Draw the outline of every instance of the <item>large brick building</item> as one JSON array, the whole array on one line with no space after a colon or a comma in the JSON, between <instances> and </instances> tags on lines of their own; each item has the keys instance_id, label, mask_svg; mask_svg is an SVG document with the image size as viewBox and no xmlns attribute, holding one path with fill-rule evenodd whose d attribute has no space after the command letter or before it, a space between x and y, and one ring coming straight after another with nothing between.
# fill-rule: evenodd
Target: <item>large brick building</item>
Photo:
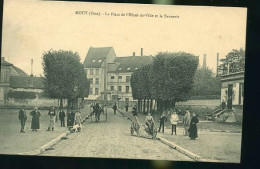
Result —
<instances>
[{"instance_id":1,"label":"large brick building","mask_svg":"<svg viewBox=\"0 0 260 169\"><path fill-rule=\"evenodd\" d=\"M93 100L99 99L101 100L114 101L120 99L120 101L128 102L133 100L132 94L132 90L130 84L130 79L133 72L138 69L142 66L151 63L152 59L152 56L143 56L142 54L143 52L141 48L141 56L135 56L135 54L132 56L121 57L117 57L113 48L111 47L93 48L91 47L88 52L84 62L85 71L89 80L90 78L90 96L86 99Z\"/></svg>"}]
</instances>

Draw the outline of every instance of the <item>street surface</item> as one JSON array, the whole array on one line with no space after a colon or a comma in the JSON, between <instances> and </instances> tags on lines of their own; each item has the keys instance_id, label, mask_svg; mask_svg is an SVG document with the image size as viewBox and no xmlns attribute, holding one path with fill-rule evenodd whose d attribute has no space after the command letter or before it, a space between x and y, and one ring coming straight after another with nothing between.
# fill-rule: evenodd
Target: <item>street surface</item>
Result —
<instances>
[{"instance_id":1,"label":"street surface","mask_svg":"<svg viewBox=\"0 0 260 169\"><path fill-rule=\"evenodd\" d=\"M131 122L119 113L115 115L113 114L111 109L108 113L108 122L102 122L105 120L105 116L101 115L101 122L97 123L93 122L91 123L89 118L84 124L81 132L73 133L68 136L67 139L62 140L47 151L40 155L47 156L59 156L82 157L88 157L111 158L143 159L161 160L184 161L193 161L190 158L182 154L157 140L155 140L131 136L130 131L130 126Z\"/></svg>"}]
</instances>

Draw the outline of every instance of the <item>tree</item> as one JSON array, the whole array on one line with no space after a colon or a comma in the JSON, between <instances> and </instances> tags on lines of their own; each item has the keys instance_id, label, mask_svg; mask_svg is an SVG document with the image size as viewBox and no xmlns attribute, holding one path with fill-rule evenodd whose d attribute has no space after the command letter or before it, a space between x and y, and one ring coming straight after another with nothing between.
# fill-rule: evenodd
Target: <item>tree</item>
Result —
<instances>
[{"instance_id":1,"label":"tree","mask_svg":"<svg viewBox=\"0 0 260 169\"><path fill-rule=\"evenodd\" d=\"M238 50L233 49L232 51L227 54L225 59L222 59L219 61L223 62L219 65L218 70L218 74L225 74L238 72L246 70L245 69L245 50L241 48Z\"/></svg>"},{"instance_id":2,"label":"tree","mask_svg":"<svg viewBox=\"0 0 260 169\"><path fill-rule=\"evenodd\" d=\"M220 95L221 88L220 77L213 74L212 70L208 69L209 68L203 69L205 68L198 68L195 74L194 81L194 85L192 93L193 96L198 96L215 95Z\"/></svg>"},{"instance_id":3,"label":"tree","mask_svg":"<svg viewBox=\"0 0 260 169\"><path fill-rule=\"evenodd\" d=\"M165 108L174 108L176 102L188 100L191 94L192 89L194 81L193 80L198 64L199 60L195 55L183 52L172 53L166 52L159 52L156 56L152 64L152 80L153 84L151 89L152 97L156 99L161 111Z\"/></svg>"},{"instance_id":4,"label":"tree","mask_svg":"<svg viewBox=\"0 0 260 169\"><path fill-rule=\"evenodd\" d=\"M141 68L135 72L133 74L131 78L131 85L134 99L138 99L138 103L140 103L142 108L142 100L144 101L144 108L147 99L147 111L149 111L149 100L151 105L154 99L157 103L157 109L160 113L165 109L171 108L175 107L175 103L179 101L183 101L188 100L191 94L192 89L193 85L193 78L197 68L198 64L198 57L188 53L182 52L173 53L165 52L159 52L156 56L152 63ZM152 107L150 104L150 109Z\"/></svg>"},{"instance_id":5,"label":"tree","mask_svg":"<svg viewBox=\"0 0 260 169\"><path fill-rule=\"evenodd\" d=\"M48 51L43 53L43 58L42 56L43 61L44 79L45 87L44 92L48 94L50 98L56 99L60 99L61 108L62 106L62 99L68 99L68 108L76 108L77 98L83 98L88 95L89 82L84 71L84 66L80 62L80 58L77 52L67 51L61 50L57 51L53 50Z\"/></svg>"}]
</instances>

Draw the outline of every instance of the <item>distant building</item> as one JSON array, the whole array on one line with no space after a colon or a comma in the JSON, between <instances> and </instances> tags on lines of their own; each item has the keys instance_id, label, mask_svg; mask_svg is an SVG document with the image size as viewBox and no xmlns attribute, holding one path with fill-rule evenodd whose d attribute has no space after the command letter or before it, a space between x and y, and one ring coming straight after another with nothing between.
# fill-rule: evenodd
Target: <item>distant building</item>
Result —
<instances>
[{"instance_id":1,"label":"distant building","mask_svg":"<svg viewBox=\"0 0 260 169\"><path fill-rule=\"evenodd\" d=\"M132 91L130 83L131 76L134 71L138 69L144 65L151 63L152 59L152 56L142 56L143 52L141 48L141 56L135 56L135 52L133 56L121 57L116 57L113 47L105 48L90 48L84 62L84 65L88 80L90 78L90 93L87 99L92 100L100 99L101 100L114 101L118 100L126 102L133 101L132 95Z\"/></svg>"},{"instance_id":2,"label":"distant building","mask_svg":"<svg viewBox=\"0 0 260 169\"><path fill-rule=\"evenodd\" d=\"M23 71L17 67L10 63L6 61L4 57L1 57L1 72L0 89L0 105L7 105L8 103L8 99L7 94L8 96L8 92L10 89L10 77L14 76L21 77L28 77L28 75Z\"/></svg>"}]
</instances>

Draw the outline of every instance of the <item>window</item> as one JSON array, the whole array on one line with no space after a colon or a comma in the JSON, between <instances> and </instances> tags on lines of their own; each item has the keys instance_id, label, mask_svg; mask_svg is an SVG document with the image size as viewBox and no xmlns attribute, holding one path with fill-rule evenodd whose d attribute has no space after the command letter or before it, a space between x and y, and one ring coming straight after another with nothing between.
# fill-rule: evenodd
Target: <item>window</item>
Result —
<instances>
[{"instance_id":1,"label":"window","mask_svg":"<svg viewBox=\"0 0 260 169\"><path fill-rule=\"evenodd\" d=\"M101 60L98 61L99 63L103 61Z\"/></svg>"},{"instance_id":2,"label":"window","mask_svg":"<svg viewBox=\"0 0 260 169\"><path fill-rule=\"evenodd\" d=\"M119 79L122 79L122 76L119 76Z\"/></svg>"},{"instance_id":3,"label":"window","mask_svg":"<svg viewBox=\"0 0 260 169\"><path fill-rule=\"evenodd\" d=\"M115 76L111 76L111 79L115 79Z\"/></svg>"},{"instance_id":4,"label":"window","mask_svg":"<svg viewBox=\"0 0 260 169\"><path fill-rule=\"evenodd\" d=\"M129 86L126 86L126 93L129 93Z\"/></svg>"},{"instance_id":5,"label":"window","mask_svg":"<svg viewBox=\"0 0 260 169\"><path fill-rule=\"evenodd\" d=\"M127 68L127 70L130 70L132 68Z\"/></svg>"},{"instance_id":6,"label":"window","mask_svg":"<svg viewBox=\"0 0 260 169\"><path fill-rule=\"evenodd\" d=\"M118 91L121 92L122 90L122 86L118 86Z\"/></svg>"},{"instance_id":7,"label":"window","mask_svg":"<svg viewBox=\"0 0 260 169\"><path fill-rule=\"evenodd\" d=\"M90 80L90 84L93 84L93 78L88 79Z\"/></svg>"},{"instance_id":8,"label":"window","mask_svg":"<svg viewBox=\"0 0 260 169\"><path fill-rule=\"evenodd\" d=\"M130 80L131 76L126 76L126 82L130 82Z\"/></svg>"},{"instance_id":9,"label":"window","mask_svg":"<svg viewBox=\"0 0 260 169\"><path fill-rule=\"evenodd\" d=\"M114 86L111 86L111 91L113 91L114 90Z\"/></svg>"},{"instance_id":10,"label":"window","mask_svg":"<svg viewBox=\"0 0 260 169\"><path fill-rule=\"evenodd\" d=\"M93 88L90 88L89 90L89 94L92 95L93 95Z\"/></svg>"},{"instance_id":11,"label":"window","mask_svg":"<svg viewBox=\"0 0 260 169\"><path fill-rule=\"evenodd\" d=\"M98 95L99 93L99 88L95 88L95 95Z\"/></svg>"},{"instance_id":12,"label":"window","mask_svg":"<svg viewBox=\"0 0 260 169\"><path fill-rule=\"evenodd\" d=\"M86 76L88 73L88 69L85 69Z\"/></svg>"},{"instance_id":13,"label":"window","mask_svg":"<svg viewBox=\"0 0 260 169\"><path fill-rule=\"evenodd\" d=\"M117 69L120 70L122 70L122 68Z\"/></svg>"},{"instance_id":14,"label":"window","mask_svg":"<svg viewBox=\"0 0 260 169\"><path fill-rule=\"evenodd\" d=\"M125 101L128 105L129 103L129 98L125 98Z\"/></svg>"},{"instance_id":15,"label":"window","mask_svg":"<svg viewBox=\"0 0 260 169\"><path fill-rule=\"evenodd\" d=\"M95 84L99 84L99 78L96 78L95 80Z\"/></svg>"},{"instance_id":16,"label":"window","mask_svg":"<svg viewBox=\"0 0 260 169\"><path fill-rule=\"evenodd\" d=\"M138 68L135 68L135 70L138 70Z\"/></svg>"},{"instance_id":17,"label":"window","mask_svg":"<svg viewBox=\"0 0 260 169\"><path fill-rule=\"evenodd\" d=\"M93 69L90 69L90 75L93 75Z\"/></svg>"},{"instance_id":18,"label":"window","mask_svg":"<svg viewBox=\"0 0 260 169\"><path fill-rule=\"evenodd\" d=\"M93 62L96 62L96 60L93 60Z\"/></svg>"},{"instance_id":19,"label":"window","mask_svg":"<svg viewBox=\"0 0 260 169\"><path fill-rule=\"evenodd\" d=\"M96 69L96 74L99 75L99 69Z\"/></svg>"}]
</instances>

